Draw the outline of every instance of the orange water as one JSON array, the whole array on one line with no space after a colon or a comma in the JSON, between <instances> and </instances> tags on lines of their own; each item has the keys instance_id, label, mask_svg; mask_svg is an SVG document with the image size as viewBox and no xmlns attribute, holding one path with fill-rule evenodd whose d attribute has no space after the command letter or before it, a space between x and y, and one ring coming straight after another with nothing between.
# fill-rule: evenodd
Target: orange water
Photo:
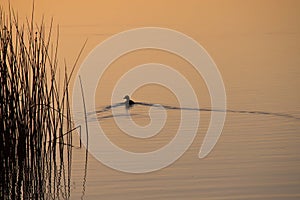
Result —
<instances>
[{"instance_id":1,"label":"orange water","mask_svg":"<svg viewBox=\"0 0 300 200\"><path fill-rule=\"evenodd\" d=\"M173 1L153 2L133 1L129 3L122 1L102 2L94 1L74 2L49 1L45 2L36 2L36 19L44 12L47 18L53 16L56 22L60 24L60 59L66 58L68 66L72 65L85 40L89 39L79 64L96 45L113 34L133 28L148 26L158 26L177 30L188 35L204 46L216 63L222 75L227 93L228 108L235 110L257 110L269 112L287 113L300 117L300 96L299 92L300 78L300 25L299 1L185 1L177 2ZM296 120L273 116L228 113L222 135L217 144L209 156L201 160L197 156L208 126L210 113L200 113L201 121L196 138L186 153L171 166L155 172L144 174L129 174L110 169L89 155L88 161L87 175L84 179L85 153L84 149L73 149L71 199L79 199L82 195L86 199L242 199L300 199L300 173L300 121ZM152 50L145 50L130 53L115 61L108 70L98 86L96 100L99 107L108 105L113 86L121 75L136 65L149 62L158 62L167 64L182 72L189 80L194 87L201 106L210 106L209 94L201 77L195 74L191 66L181 58L165 52ZM131 138L120 131L111 118L99 121L112 141L124 149L137 152L151 151L163 146L172 139L177 129L180 116L178 111L168 111L168 121L161 133L152 138L144 140ZM139 101L178 105L176 98L168 89L148 84L135 92L133 98ZM141 126L149 123L148 110L142 107L134 107L130 113L140 114L132 119ZM31 6L20 2L12 2L23 21L30 12Z\"/></svg>"}]
</instances>

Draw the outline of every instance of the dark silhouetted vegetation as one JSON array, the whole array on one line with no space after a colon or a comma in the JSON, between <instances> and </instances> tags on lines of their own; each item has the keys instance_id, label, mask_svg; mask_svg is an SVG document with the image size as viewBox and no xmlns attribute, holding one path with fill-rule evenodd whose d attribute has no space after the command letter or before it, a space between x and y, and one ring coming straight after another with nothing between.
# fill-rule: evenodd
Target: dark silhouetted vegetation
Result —
<instances>
[{"instance_id":1,"label":"dark silhouetted vegetation","mask_svg":"<svg viewBox=\"0 0 300 200\"><path fill-rule=\"evenodd\" d=\"M68 199L70 195L71 160L72 154L72 128L69 100L69 77L66 66L58 67L57 51L58 39L58 31L54 34L56 39L52 42L52 22L45 28L45 23L35 24L32 17L25 24L21 24L13 11L6 13L1 8L0 13L0 128L0 155L1 159L0 170L0 199ZM64 69L64 73L58 73L59 69Z\"/></svg>"}]
</instances>

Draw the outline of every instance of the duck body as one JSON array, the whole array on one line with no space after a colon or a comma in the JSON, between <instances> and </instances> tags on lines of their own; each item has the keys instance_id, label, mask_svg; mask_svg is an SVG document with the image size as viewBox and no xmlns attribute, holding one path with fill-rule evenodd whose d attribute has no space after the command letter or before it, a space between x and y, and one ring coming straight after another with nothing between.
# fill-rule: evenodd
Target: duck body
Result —
<instances>
[{"instance_id":1,"label":"duck body","mask_svg":"<svg viewBox=\"0 0 300 200\"><path fill-rule=\"evenodd\" d=\"M123 99L127 100L125 101L125 105L127 109L133 106L135 103L133 100L132 101L128 95L126 95Z\"/></svg>"}]
</instances>

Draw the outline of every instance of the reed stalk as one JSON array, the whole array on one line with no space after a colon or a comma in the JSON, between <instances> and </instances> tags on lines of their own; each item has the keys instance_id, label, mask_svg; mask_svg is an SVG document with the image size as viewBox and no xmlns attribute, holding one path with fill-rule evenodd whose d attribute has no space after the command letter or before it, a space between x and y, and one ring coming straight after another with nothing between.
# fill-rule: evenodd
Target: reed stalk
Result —
<instances>
[{"instance_id":1,"label":"reed stalk","mask_svg":"<svg viewBox=\"0 0 300 200\"><path fill-rule=\"evenodd\" d=\"M52 40L53 30L52 23L46 28L45 23L35 24L32 16L25 24L21 24L11 8L7 14L0 8L0 124L0 199L68 199L70 195L71 161L72 153L72 135L73 125L71 121L69 98L69 83L70 77L67 72L67 67L58 67L58 39ZM58 68L66 69L63 75L63 81L58 81Z\"/></svg>"}]
</instances>

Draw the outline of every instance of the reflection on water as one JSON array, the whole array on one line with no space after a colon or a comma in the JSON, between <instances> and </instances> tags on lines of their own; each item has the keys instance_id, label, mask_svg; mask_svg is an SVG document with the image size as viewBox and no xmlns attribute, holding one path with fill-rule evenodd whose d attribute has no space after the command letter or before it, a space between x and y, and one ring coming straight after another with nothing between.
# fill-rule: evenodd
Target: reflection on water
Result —
<instances>
[{"instance_id":1,"label":"reflection on water","mask_svg":"<svg viewBox=\"0 0 300 200\"><path fill-rule=\"evenodd\" d=\"M4 150L5 155L1 156L2 161L1 168L1 180L0 188L1 194L1 199L70 199L72 181L71 177L72 171L72 146L70 145L57 143L57 144L52 143L39 149L35 147L31 147L32 149L28 146L22 150L18 147L16 152L6 144L5 151ZM84 196L85 190L88 158L86 153L86 156L84 171L85 173L82 179L82 197Z\"/></svg>"}]
</instances>

